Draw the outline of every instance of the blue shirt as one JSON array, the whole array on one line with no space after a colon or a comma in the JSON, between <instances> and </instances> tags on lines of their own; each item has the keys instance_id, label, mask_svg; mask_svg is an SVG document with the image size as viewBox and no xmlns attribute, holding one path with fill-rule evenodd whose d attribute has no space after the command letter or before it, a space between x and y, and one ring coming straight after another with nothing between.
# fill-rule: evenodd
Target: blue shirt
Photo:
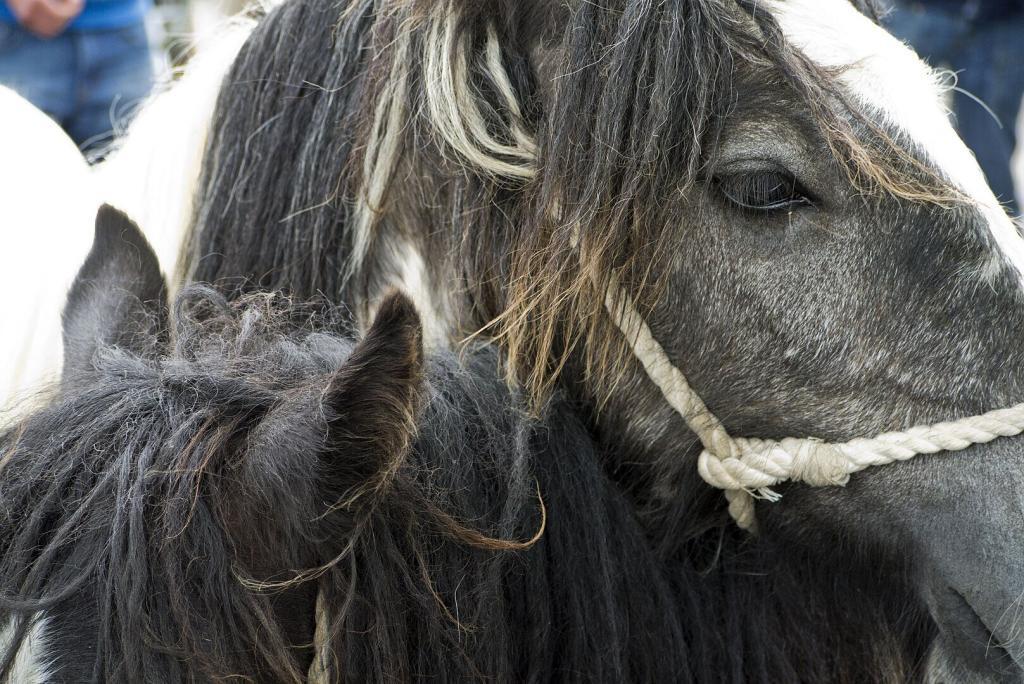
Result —
<instances>
[{"instance_id":1,"label":"blue shirt","mask_svg":"<svg viewBox=\"0 0 1024 684\"><path fill-rule=\"evenodd\" d=\"M960 15L969 20L980 21L991 21L1000 19L1011 15L1024 13L1024 0L915 0L916 4L939 9L948 13Z\"/></svg>"},{"instance_id":2,"label":"blue shirt","mask_svg":"<svg viewBox=\"0 0 1024 684\"><path fill-rule=\"evenodd\" d=\"M68 30L98 30L122 28L143 22L150 0L86 0L84 8L80 15L69 24ZM4 0L0 0L0 22L12 24L17 22Z\"/></svg>"}]
</instances>

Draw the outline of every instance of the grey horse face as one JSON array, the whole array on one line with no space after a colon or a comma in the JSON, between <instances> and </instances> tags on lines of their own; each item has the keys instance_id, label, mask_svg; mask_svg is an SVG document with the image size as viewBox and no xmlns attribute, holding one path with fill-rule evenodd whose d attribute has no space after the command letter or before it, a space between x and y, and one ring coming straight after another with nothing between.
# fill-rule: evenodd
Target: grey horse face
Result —
<instances>
[{"instance_id":1,"label":"grey horse face","mask_svg":"<svg viewBox=\"0 0 1024 684\"><path fill-rule=\"evenodd\" d=\"M671 190L676 171L688 190L674 193L673 246L661 298L644 314L667 353L735 436L811 436L838 440L973 414L1024 400L1020 379L1020 238L947 121L930 71L846 0L689 0L685 2L568 2L531 3L457 3L479 21L501 8L517 10L500 32L530 31L504 46L519 66L486 66L492 84L478 93L486 107L434 90L402 92L393 132L381 125L370 179L398 179L391 187L390 225L430 224L430 238L403 234L399 249L381 239L364 268L383 282L395 277L426 300L422 307L441 338L486 326L507 307L516 288L562 314L566 288L523 288L524 273L540 281L573 269L575 247L546 251L549 230L530 226L529 192L537 191L553 217L563 211L592 219L582 247L625 225L634 230L613 240L631 248L658 231L639 224ZM1023 590L1019 439L859 473L845 489L784 488L782 503L758 506L763 536L821 549L836 547L836 573L861 557L894 559L941 633L932 661L935 674L961 671L976 679L1020 676L1024 656L1014 633L1014 600ZM282 270L278 284L333 292L337 282L317 282L339 245L313 237L335 234L338 218L331 211L293 213L296 207L320 206L323 188L337 184L335 165L309 162L306 170L325 170L322 182L285 184L311 193L259 192L259 175L230 171L249 167L249 143L225 124L219 132L224 176L243 191L227 193L212 181L207 215L235 227L205 246L217 257L199 260L197 272L204 280ZM748 62L722 136L700 141L700 120L689 115L713 98L714 74L732 70L718 33L759 46L772 41L735 27L755 14L775 16L784 36L810 62L837 80L857 138L876 149L877 170L938 190L940 175L964 197L948 206L858 189L835 155L805 98L788 88L778 70ZM668 471L662 493L683 498L671 477L696 479L694 439L636 363L624 372L598 421L602 436L621 441L631 462L612 464L624 470L651 455ZM254 216L294 217L265 235L268 254L257 254L243 237ZM544 312L521 303L504 320L521 322L510 337L525 340ZM553 325L536 334L542 364L550 347L574 346ZM523 253L547 269L529 269L509 258L519 224L527 224ZM536 129L543 177L530 182L532 145L515 141ZM671 135L636 140L640 118L649 117ZM401 162L380 152L402 148L401 131L417 144ZM454 169L439 164L423 143L437 138ZM691 148L700 148L704 179L692 186ZM295 160L324 160L350 142L328 138L324 157L296 155ZM315 260L291 259L292 247L318 244ZM587 394L591 376L577 375L561 388ZM445 70L417 79L418 66L409 81L444 86ZM540 100L510 108L511 88ZM442 66L454 52L440 40L426 41L444 48L433 61ZM252 110L240 97L228 114L248 117ZM221 197L253 197L252 213ZM281 151L292 144L291 127L278 130ZM371 222L357 220L354 244L371 244L360 231ZM442 226L472 227L449 242ZM254 50L244 69L262 68L262 53ZM656 178L643 188L635 167ZM527 50L536 73L524 76ZM290 170L294 159L269 155ZM629 192L640 185L643 207ZM496 206L483 212L474 197ZM304 44L326 53L311 36ZM896 140L897 155L880 134Z\"/></svg>"},{"instance_id":2,"label":"grey horse face","mask_svg":"<svg viewBox=\"0 0 1024 684\"><path fill-rule=\"evenodd\" d=\"M738 89L739 99L700 186L678 198L693 222L681 228L666 292L649 319L656 336L705 401L735 435L764 437L809 436L838 441L973 415L1024 401L1024 296L1021 285L1021 238L984 183L976 164L945 119L928 71L904 48L841 0L818 3L793 1L770 4L788 38L821 66L846 69L838 75L858 137L880 150L880 132L896 140L903 154L883 155L879 163L925 187L947 181L964 197L941 203L862 191L841 165L802 101L769 73L751 66ZM900 561L940 632L929 669L934 679L1017 680L1024 671L1024 465L1021 439L1009 439L959 452L917 457L908 462L857 474L846 489L785 488L782 503L758 505L764 532L820 546L837 545L837 540L862 539ZM633 417L630 429L656 449L684 429L656 397L621 408Z\"/></svg>"}]
</instances>

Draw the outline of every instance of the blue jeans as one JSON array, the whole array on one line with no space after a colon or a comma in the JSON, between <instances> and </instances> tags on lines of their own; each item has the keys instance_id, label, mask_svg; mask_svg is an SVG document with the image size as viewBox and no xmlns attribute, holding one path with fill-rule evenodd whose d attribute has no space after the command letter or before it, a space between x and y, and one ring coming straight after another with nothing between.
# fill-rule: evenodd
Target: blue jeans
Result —
<instances>
[{"instance_id":1,"label":"blue jeans","mask_svg":"<svg viewBox=\"0 0 1024 684\"><path fill-rule=\"evenodd\" d=\"M40 39L16 25L0 22L0 83L13 89L57 121L83 150L110 141L114 128L124 126L137 106L148 94L152 85L153 75L149 44L144 25L140 23L117 29L69 31L53 39Z\"/></svg>"},{"instance_id":2,"label":"blue jeans","mask_svg":"<svg viewBox=\"0 0 1024 684\"><path fill-rule=\"evenodd\" d=\"M922 57L934 67L947 67L958 73L958 86L982 101L992 113L963 93L955 92L953 99L955 122L962 138L975 154L994 192L1014 215L1020 213L1015 199L1010 160L1016 145L1016 125L1024 89L1024 12L995 21L972 22L959 14L913 2L899 3L887 22L891 33L912 45Z\"/></svg>"}]
</instances>

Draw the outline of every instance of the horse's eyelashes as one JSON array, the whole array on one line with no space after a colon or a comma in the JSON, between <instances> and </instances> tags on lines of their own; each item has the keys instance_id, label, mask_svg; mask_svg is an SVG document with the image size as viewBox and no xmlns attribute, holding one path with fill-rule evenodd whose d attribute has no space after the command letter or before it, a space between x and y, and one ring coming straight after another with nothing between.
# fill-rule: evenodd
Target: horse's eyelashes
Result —
<instances>
[{"instance_id":1,"label":"horse's eyelashes","mask_svg":"<svg viewBox=\"0 0 1024 684\"><path fill-rule=\"evenodd\" d=\"M788 211L812 204L811 200L795 177L786 171L776 170L765 170L732 174L716 177L715 183L723 197L732 204L742 209L762 213L769 213L777 211Z\"/></svg>"}]
</instances>

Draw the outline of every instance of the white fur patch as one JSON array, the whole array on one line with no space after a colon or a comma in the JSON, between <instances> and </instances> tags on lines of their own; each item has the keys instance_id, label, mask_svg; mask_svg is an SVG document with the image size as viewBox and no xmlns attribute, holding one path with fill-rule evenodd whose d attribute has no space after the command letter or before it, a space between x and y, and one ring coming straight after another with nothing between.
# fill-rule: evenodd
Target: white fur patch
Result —
<instances>
[{"instance_id":1,"label":"white fur patch","mask_svg":"<svg viewBox=\"0 0 1024 684\"><path fill-rule=\"evenodd\" d=\"M776 18L789 41L815 63L826 68L847 67L839 79L857 102L880 117L882 123L919 147L936 169L976 203L1000 249L1020 273L1024 274L1024 243L1016 227L996 200L976 160L950 124L937 74L909 48L861 13L847 0L766 0L765 4Z\"/></svg>"},{"instance_id":2,"label":"white fur patch","mask_svg":"<svg viewBox=\"0 0 1024 684\"><path fill-rule=\"evenodd\" d=\"M45 654L45 646L44 636L46 625L46 618L40 615L35 618L28 634L21 644L16 656L8 678L9 682L19 684L41 684L50 677L52 664ZM12 618L0 632L0 651L5 652L14 636L14 622Z\"/></svg>"},{"instance_id":3,"label":"white fur patch","mask_svg":"<svg viewBox=\"0 0 1024 684\"><path fill-rule=\"evenodd\" d=\"M74 143L50 118L12 91L0 86L0 205L0 405L0 428L14 421L49 395L37 396L37 392L59 378L61 351L61 312L70 285L90 248L97 206L89 169Z\"/></svg>"},{"instance_id":4,"label":"white fur patch","mask_svg":"<svg viewBox=\"0 0 1024 684\"><path fill-rule=\"evenodd\" d=\"M447 344L451 330L448 318L442 310L440 304L433 296L425 262L418 248L413 243L405 243L397 251L397 263L402 291L410 297L420 315L423 327L423 338L425 346L429 349L444 348Z\"/></svg>"}]
</instances>

